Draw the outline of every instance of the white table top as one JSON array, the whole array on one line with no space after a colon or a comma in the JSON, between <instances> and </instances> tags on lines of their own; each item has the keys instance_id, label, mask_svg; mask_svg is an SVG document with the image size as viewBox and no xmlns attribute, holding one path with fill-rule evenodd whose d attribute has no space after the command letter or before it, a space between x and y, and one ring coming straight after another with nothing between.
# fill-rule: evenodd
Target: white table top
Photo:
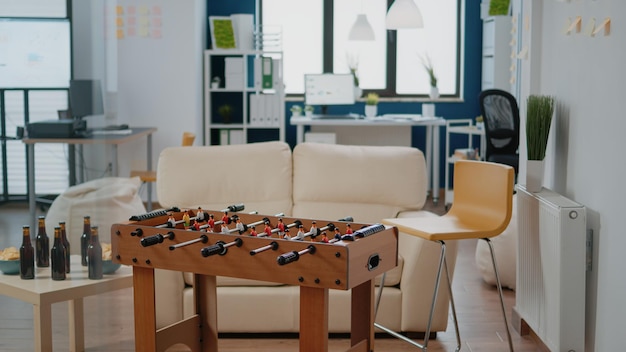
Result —
<instances>
[{"instance_id":1,"label":"white table top","mask_svg":"<svg viewBox=\"0 0 626 352\"><path fill-rule=\"evenodd\" d=\"M336 119L319 117L321 118L314 118L303 116L296 117L292 116L290 119L290 125L299 125L350 126L388 126L419 125L445 125L445 119L438 117L423 117L420 115L404 115L385 115L372 118L348 118Z\"/></svg>"},{"instance_id":2,"label":"white table top","mask_svg":"<svg viewBox=\"0 0 626 352\"><path fill-rule=\"evenodd\" d=\"M75 299L124 288L132 287L133 283L132 267L122 266L113 274L105 274L101 280L88 280L88 269L80 264L80 255L71 255L71 269L65 280L57 281L51 279L51 268L36 268L35 280L22 280L19 275L8 275L0 274L0 294L33 304L47 304Z\"/></svg>"}]
</instances>

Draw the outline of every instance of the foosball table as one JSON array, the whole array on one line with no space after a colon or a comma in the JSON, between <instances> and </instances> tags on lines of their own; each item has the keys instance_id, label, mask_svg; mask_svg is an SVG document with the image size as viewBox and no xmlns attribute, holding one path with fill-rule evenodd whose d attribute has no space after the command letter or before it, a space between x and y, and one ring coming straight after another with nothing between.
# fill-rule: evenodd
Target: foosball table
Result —
<instances>
[{"instance_id":1,"label":"foosball table","mask_svg":"<svg viewBox=\"0 0 626 352\"><path fill-rule=\"evenodd\" d=\"M300 351L321 352L328 351L329 289L351 290L351 347L348 351L373 351L374 345L374 277L397 266L398 236L396 228L380 224L353 223L349 217L335 221L286 217L281 214L270 216L243 212L244 205L234 205L216 211L168 209L131 217L128 223L114 224L110 230L114 262L133 266L134 308L136 351L163 351L175 343L183 343L195 351L218 351L218 337L216 275L275 282L300 286ZM194 300L196 311L193 316L157 330L156 325L155 282L153 271L157 268L194 273Z\"/></svg>"}]
</instances>

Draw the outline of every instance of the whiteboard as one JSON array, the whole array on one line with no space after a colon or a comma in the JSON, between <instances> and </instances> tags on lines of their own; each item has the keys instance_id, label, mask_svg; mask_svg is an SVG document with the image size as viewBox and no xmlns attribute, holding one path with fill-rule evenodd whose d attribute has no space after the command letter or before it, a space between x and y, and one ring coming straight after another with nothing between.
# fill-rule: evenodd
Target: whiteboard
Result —
<instances>
[{"instance_id":1,"label":"whiteboard","mask_svg":"<svg viewBox=\"0 0 626 352\"><path fill-rule=\"evenodd\" d=\"M69 86L71 63L70 36L70 22L66 19L0 19L0 88L63 88Z\"/></svg>"}]
</instances>

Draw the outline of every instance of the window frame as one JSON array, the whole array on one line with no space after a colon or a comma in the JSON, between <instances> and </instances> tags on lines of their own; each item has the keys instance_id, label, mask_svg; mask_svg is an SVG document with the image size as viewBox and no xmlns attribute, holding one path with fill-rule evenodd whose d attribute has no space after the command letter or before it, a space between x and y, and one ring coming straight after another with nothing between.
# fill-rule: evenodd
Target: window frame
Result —
<instances>
[{"instance_id":1,"label":"window frame","mask_svg":"<svg viewBox=\"0 0 626 352\"><path fill-rule=\"evenodd\" d=\"M382 99L393 100L408 100L413 101L428 98L428 94L396 94L396 81L397 67L396 63L397 55L397 30L386 30L387 49L386 58L387 62L386 71L386 87L383 89L363 89L363 95L371 92L379 94ZM323 42L322 49L323 53L322 68L322 72L326 72L330 73L334 72L334 25L334 0L323 0L323 23L322 27L323 31ZM457 4L456 57L456 69L455 90L455 94L442 94L439 98L462 99L462 94L463 66L462 64L463 22L463 14L462 7L465 0L456 0ZM304 95L300 93L288 93L286 98L300 98ZM263 15L263 0L260 0L260 22L262 22ZM387 8L390 7L394 0L387 0Z\"/></svg>"}]
</instances>

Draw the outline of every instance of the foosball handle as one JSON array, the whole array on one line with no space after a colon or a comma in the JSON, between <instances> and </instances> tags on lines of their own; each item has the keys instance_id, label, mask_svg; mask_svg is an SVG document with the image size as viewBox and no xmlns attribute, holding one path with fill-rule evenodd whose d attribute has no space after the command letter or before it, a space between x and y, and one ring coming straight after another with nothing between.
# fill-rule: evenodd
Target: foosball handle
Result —
<instances>
[{"instance_id":1,"label":"foosball handle","mask_svg":"<svg viewBox=\"0 0 626 352\"><path fill-rule=\"evenodd\" d=\"M171 212L178 212L181 210L177 207L171 207L173 208L157 210L150 212L138 215L134 215L129 218L129 221L139 221L146 220L154 218L161 216L164 216Z\"/></svg>"},{"instance_id":2,"label":"foosball handle","mask_svg":"<svg viewBox=\"0 0 626 352\"><path fill-rule=\"evenodd\" d=\"M243 211L245 208L244 204L240 203L242 204L239 204L231 205L221 211L225 212L228 211L232 212L236 212Z\"/></svg>"},{"instance_id":3,"label":"foosball handle","mask_svg":"<svg viewBox=\"0 0 626 352\"><path fill-rule=\"evenodd\" d=\"M163 234L158 234L141 239L140 242L143 247L146 247L158 244L163 242L166 237L171 240L175 237L175 234L171 231L169 232L168 232L167 236L161 235Z\"/></svg>"}]
</instances>

